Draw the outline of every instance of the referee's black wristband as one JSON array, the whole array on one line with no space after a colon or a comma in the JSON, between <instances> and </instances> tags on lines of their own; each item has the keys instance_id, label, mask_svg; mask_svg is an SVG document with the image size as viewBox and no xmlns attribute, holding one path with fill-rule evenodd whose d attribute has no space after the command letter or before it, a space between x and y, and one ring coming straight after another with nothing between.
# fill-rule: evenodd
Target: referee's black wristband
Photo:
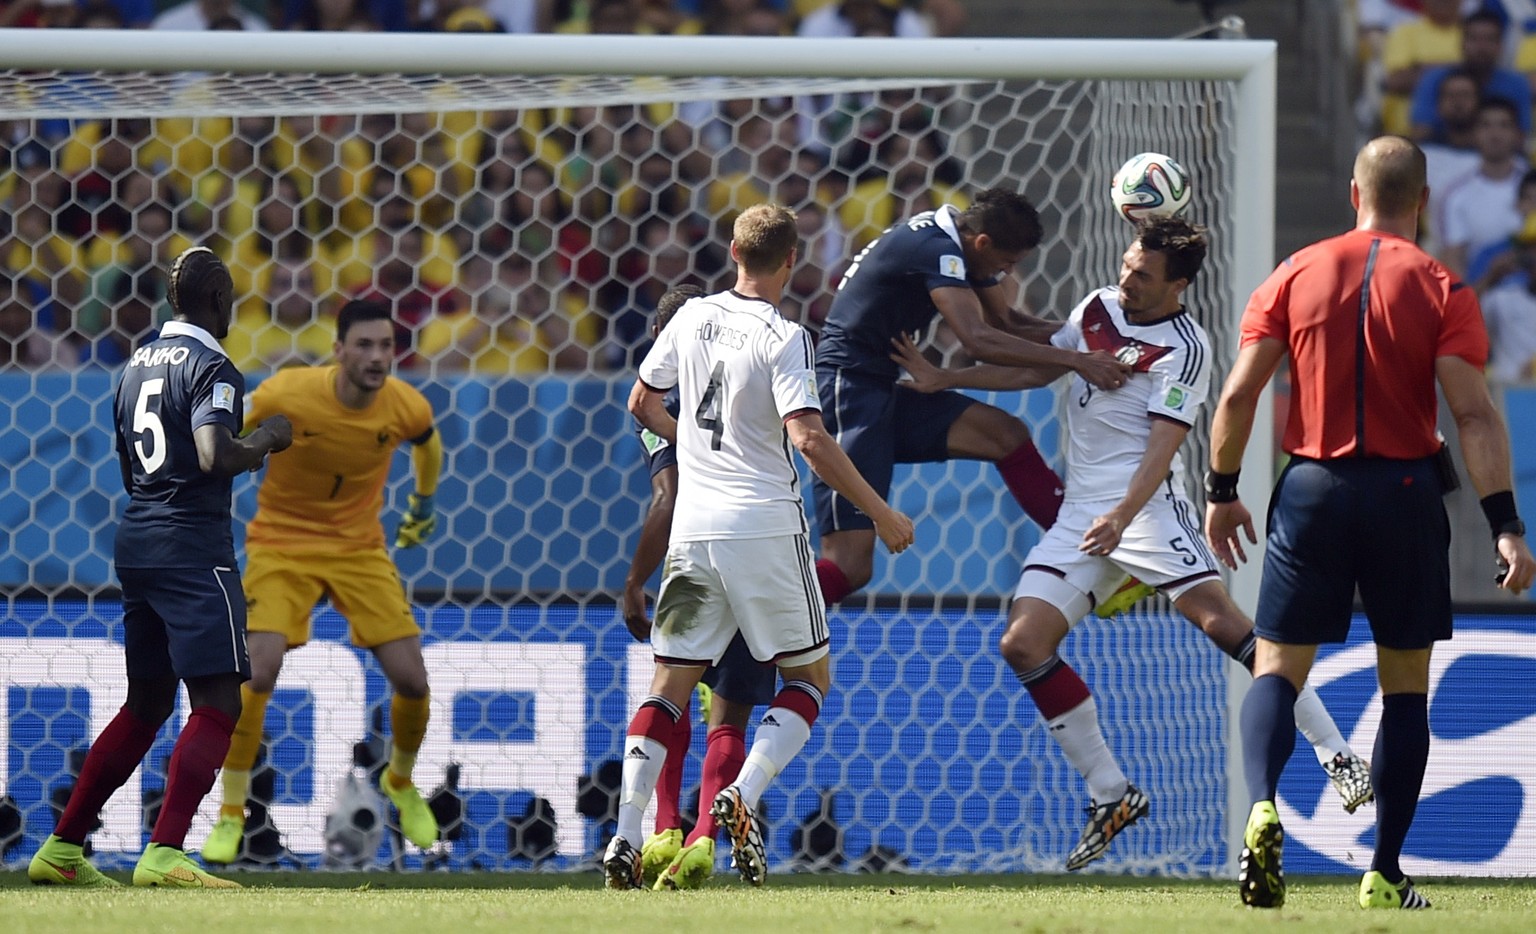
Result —
<instances>
[{"instance_id":1,"label":"referee's black wristband","mask_svg":"<svg viewBox=\"0 0 1536 934\"><path fill-rule=\"evenodd\" d=\"M1504 534L1524 536L1526 532L1525 525L1519 516L1512 491L1502 491L1482 498L1480 504L1495 539Z\"/></svg>"},{"instance_id":2,"label":"referee's black wristband","mask_svg":"<svg viewBox=\"0 0 1536 934\"><path fill-rule=\"evenodd\" d=\"M1204 483L1207 502L1216 504L1233 502L1238 499L1238 482L1241 470L1230 473L1221 473L1209 469L1205 474Z\"/></svg>"}]
</instances>

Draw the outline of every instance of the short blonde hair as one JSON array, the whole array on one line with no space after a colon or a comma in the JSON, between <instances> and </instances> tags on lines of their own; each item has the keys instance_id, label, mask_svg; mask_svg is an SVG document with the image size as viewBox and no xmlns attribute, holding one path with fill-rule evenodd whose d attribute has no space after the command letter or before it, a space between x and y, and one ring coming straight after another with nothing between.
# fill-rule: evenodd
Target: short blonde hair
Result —
<instances>
[{"instance_id":1,"label":"short blonde hair","mask_svg":"<svg viewBox=\"0 0 1536 934\"><path fill-rule=\"evenodd\" d=\"M756 275L771 273L784 265L798 245L798 235L795 212L781 205L768 203L751 206L738 216L733 226L733 239L740 262L746 272Z\"/></svg>"},{"instance_id":2,"label":"short blonde hair","mask_svg":"<svg viewBox=\"0 0 1536 934\"><path fill-rule=\"evenodd\" d=\"M1397 136L1383 136L1372 140L1360 150L1353 168L1353 176L1362 203L1383 213L1396 216L1417 214L1426 182L1426 160L1422 150L1410 140Z\"/></svg>"}]
</instances>

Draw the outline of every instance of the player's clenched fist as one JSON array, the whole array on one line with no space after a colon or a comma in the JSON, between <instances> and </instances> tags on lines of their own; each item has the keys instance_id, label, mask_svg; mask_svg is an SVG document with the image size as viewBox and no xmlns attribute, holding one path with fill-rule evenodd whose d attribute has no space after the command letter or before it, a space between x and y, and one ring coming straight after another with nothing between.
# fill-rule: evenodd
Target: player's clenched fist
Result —
<instances>
[{"instance_id":1,"label":"player's clenched fist","mask_svg":"<svg viewBox=\"0 0 1536 934\"><path fill-rule=\"evenodd\" d=\"M885 517L874 519L876 533L891 553L901 553L914 542L914 526L912 520L904 514L894 509L888 509Z\"/></svg>"},{"instance_id":2,"label":"player's clenched fist","mask_svg":"<svg viewBox=\"0 0 1536 934\"><path fill-rule=\"evenodd\" d=\"M282 451L291 446L293 429L291 422L286 415L276 414L262 420L258 427L258 431L264 430L270 434L271 438L269 452L273 453Z\"/></svg>"}]
</instances>

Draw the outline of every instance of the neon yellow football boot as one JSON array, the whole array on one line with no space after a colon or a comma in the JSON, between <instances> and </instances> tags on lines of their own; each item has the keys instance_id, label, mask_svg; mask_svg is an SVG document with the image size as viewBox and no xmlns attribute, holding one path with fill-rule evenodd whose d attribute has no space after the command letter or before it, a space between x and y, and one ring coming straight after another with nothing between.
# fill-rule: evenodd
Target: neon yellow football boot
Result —
<instances>
[{"instance_id":1,"label":"neon yellow football boot","mask_svg":"<svg viewBox=\"0 0 1536 934\"><path fill-rule=\"evenodd\" d=\"M654 887L657 891L701 888L712 876L715 866L715 839L705 837L680 849L675 858L660 875Z\"/></svg>"},{"instance_id":2,"label":"neon yellow football boot","mask_svg":"<svg viewBox=\"0 0 1536 934\"><path fill-rule=\"evenodd\" d=\"M35 885L63 885L83 887L118 887L122 884L104 875L94 868L84 856L81 846L61 840L51 834L33 857L28 867L28 878Z\"/></svg>"},{"instance_id":3,"label":"neon yellow football boot","mask_svg":"<svg viewBox=\"0 0 1536 934\"><path fill-rule=\"evenodd\" d=\"M235 862L238 857L244 834L245 819L221 814L205 841L200 854L203 860L208 863L227 864Z\"/></svg>"},{"instance_id":4,"label":"neon yellow football boot","mask_svg":"<svg viewBox=\"0 0 1536 934\"><path fill-rule=\"evenodd\" d=\"M655 832L644 843L641 850L642 886L648 888L653 886L659 877L675 859L682 847L683 837L681 829L672 828Z\"/></svg>"},{"instance_id":5,"label":"neon yellow football boot","mask_svg":"<svg viewBox=\"0 0 1536 934\"><path fill-rule=\"evenodd\" d=\"M414 783L398 788L391 782L391 773L386 769L379 779L379 789L394 805L398 812L400 828L405 837L419 848L428 849L439 839L439 827L436 819Z\"/></svg>"},{"instance_id":6,"label":"neon yellow football boot","mask_svg":"<svg viewBox=\"0 0 1536 934\"><path fill-rule=\"evenodd\" d=\"M239 883L213 876L202 869L183 851L174 847L151 843L146 848L134 869L133 882L134 886L204 889L238 889L243 887Z\"/></svg>"}]
</instances>

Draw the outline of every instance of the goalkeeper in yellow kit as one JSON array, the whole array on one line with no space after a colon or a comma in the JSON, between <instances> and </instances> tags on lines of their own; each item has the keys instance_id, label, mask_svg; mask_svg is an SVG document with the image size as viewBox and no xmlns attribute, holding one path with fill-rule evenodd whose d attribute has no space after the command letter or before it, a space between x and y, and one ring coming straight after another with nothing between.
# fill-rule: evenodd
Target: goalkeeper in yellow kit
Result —
<instances>
[{"instance_id":1,"label":"goalkeeper in yellow kit","mask_svg":"<svg viewBox=\"0 0 1536 934\"><path fill-rule=\"evenodd\" d=\"M338 315L334 365L280 370L258 386L246 406L246 424L256 424L270 415L285 414L293 423L293 446L284 461L273 460L259 489L257 514L248 527L245 576L251 678L242 689L243 708L222 771L223 802L217 822L201 851L206 862L229 863L239 857L250 774L260 745L265 711L287 650L309 641L311 611L324 594L348 621L354 644L372 651L391 685L391 755L379 788L398 810L402 834L419 847L429 847L438 837L438 824L413 782L411 773L429 720L429 692L420 635L397 570L386 550L380 517L384 488L395 449L410 441L416 488L396 534L396 547L417 546L435 530L433 503L443 457L429 402L413 387L389 374L396 354L394 325L387 305L353 300Z\"/></svg>"}]
</instances>

